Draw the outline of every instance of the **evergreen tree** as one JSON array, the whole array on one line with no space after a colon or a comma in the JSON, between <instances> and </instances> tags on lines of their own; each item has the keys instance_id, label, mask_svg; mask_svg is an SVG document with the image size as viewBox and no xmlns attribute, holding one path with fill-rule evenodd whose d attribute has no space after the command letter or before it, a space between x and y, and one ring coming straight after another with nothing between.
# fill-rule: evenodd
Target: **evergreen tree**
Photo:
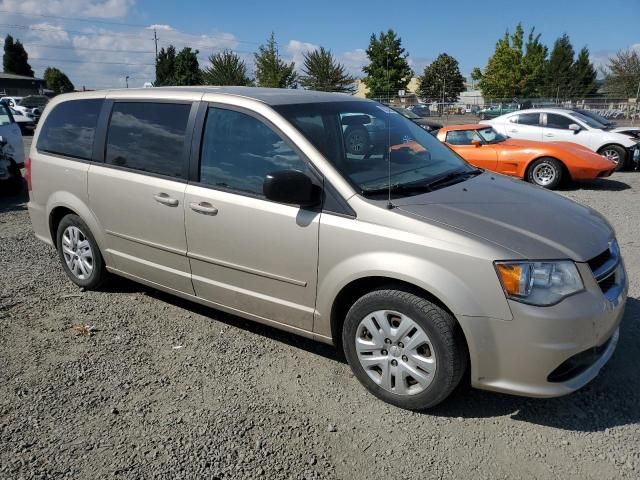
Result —
<instances>
[{"instance_id":1,"label":"evergreen tree","mask_svg":"<svg viewBox=\"0 0 640 480\"><path fill-rule=\"evenodd\" d=\"M254 53L256 69L255 73L257 85L262 87L281 88L295 88L297 85L297 76L295 72L295 66L294 62L288 63L284 62L279 56L274 33L272 33L266 44L260 46L258 52Z\"/></svg>"},{"instance_id":2,"label":"evergreen tree","mask_svg":"<svg viewBox=\"0 0 640 480\"><path fill-rule=\"evenodd\" d=\"M67 75L58 69L54 67L47 67L44 72L43 78L46 84L47 89L51 90L57 94L72 92L74 91L74 86L67 76Z\"/></svg>"},{"instance_id":3,"label":"evergreen tree","mask_svg":"<svg viewBox=\"0 0 640 480\"><path fill-rule=\"evenodd\" d=\"M211 65L202 72L203 83L210 85L218 85L247 86L252 84L251 80L247 75L247 70L245 62L236 54L229 50L224 50L223 52L214 54L209 57Z\"/></svg>"},{"instance_id":4,"label":"evergreen tree","mask_svg":"<svg viewBox=\"0 0 640 480\"><path fill-rule=\"evenodd\" d=\"M553 98L570 97L572 92L572 80L574 57L574 50L568 35L564 34L555 41L555 42L545 69L542 92L543 96Z\"/></svg>"},{"instance_id":5,"label":"evergreen tree","mask_svg":"<svg viewBox=\"0 0 640 480\"><path fill-rule=\"evenodd\" d=\"M443 98L447 102L455 102L459 97L460 93L465 90L464 79L460 72L458 61L446 53L442 53L429 65L425 69L423 75L419 80L419 85L417 93L419 97L431 100L439 100Z\"/></svg>"},{"instance_id":6,"label":"evergreen tree","mask_svg":"<svg viewBox=\"0 0 640 480\"><path fill-rule=\"evenodd\" d=\"M507 31L502 38L498 40L493 54L489 59L484 71L478 81L478 86L482 92L484 97L496 99L511 99L521 95L522 69L522 53L523 31L519 23L515 32L511 37ZM474 75L478 76L478 71L474 69Z\"/></svg>"},{"instance_id":7,"label":"evergreen tree","mask_svg":"<svg viewBox=\"0 0 640 480\"><path fill-rule=\"evenodd\" d=\"M541 86L544 77L548 51L547 47L540 42L540 34L535 35L535 27L529 33L527 41L524 48L524 54L522 58L522 68L521 70L522 76L520 81L519 90L516 94L524 98L538 97L541 92Z\"/></svg>"},{"instance_id":8,"label":"evergreen tree","mask_svg":"<svg viewBox=\"0 0 640 480\"><path fill-rule=\"evenodd\" d=\"M201 74L198 60L197 58L198 50L193 50L189 47L185 47L175 56L175 85L182 86L198 85L201 84Z\"/></svg>"},{"instance_id":9,"label":"evergreen tree","mask_svg":"<svg viewBox=\"0 0 640 480\"><path fill-rule=\"evenodd\" d=\"M158 54L156 61L156 79L155 86L165 86L176 85L175 73L176 65L176 51L174 46L170 45L165 51L164 46Z\"/></svg>"},{"instance_id":10,"label":"evergreen tree","mask_svg":"<svg viewBox=\"0 0 640 480\"><path fill-rule=\"evenodd\" d=\"M313 90L352 93L356 90L354 84L355 79L346 73L344 66L335 61L330 51L320 47L319 49L309 52L303 54L304 58L303 75L300 79L300 84L305 88Z\"/></svg>"},{"instance_id":11,"label":"evergreen tree","mask_svg":"<svg viewBox=\"0 0 640 480\"><path fill-rule=\"evenodd\" d=\"M3 67L4 72L24 76L33 77L34 73L28 62L28 55L22 44L19 40L14 40L11 35L7 35L4 42Z\"/></svg>"},{"instance_id":12,"label":"evergreen tree","mask_svg":"<svg viewBox=\"0 0 640 480\"><path fill-rule=\"evenodd\" d=\"M380 32L379 36L371 34L370 43L366 51L370 63L362 68L366 76L363 81L369 90L366 97L377 98L395 96L399 90L404 90L410 81L413 74L407 60L408 54L401 45L401 39L391 28L386 32Z\"/></svg>"},{"instance_id":13,"label":"evergreen tree","mask_svg":"<svg viewBox=\"0 0 640 480\"><path fill-rule=\"evenodd\" d=\"M594 94L598 89L596 81L597 74L595 69L589 58L589 50L584 46L580 51L572 67L571 88L571 96L576 97L583 97L587 95Z\"/></svg>"}]
</instances>

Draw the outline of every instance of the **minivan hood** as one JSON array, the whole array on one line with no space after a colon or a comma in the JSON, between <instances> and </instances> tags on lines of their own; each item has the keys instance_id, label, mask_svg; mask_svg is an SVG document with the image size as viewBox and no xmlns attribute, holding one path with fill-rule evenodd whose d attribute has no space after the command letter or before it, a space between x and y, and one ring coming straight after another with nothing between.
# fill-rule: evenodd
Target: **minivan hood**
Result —
<instances>
[{"instance_id":1,"label":"minivan hood","mask_svg":"<svg viewBox=\"0 0 640 480\"><path fill-rule=\"evenodd\" d=\"M392 201L399 213L446 225L485 239L528 259L570 259L581 262L587 261L606 250L614 234L608 222L597 212L552 192L500 175L485 173L467 181L432 192Z\"/></svg>"}]
</instances>

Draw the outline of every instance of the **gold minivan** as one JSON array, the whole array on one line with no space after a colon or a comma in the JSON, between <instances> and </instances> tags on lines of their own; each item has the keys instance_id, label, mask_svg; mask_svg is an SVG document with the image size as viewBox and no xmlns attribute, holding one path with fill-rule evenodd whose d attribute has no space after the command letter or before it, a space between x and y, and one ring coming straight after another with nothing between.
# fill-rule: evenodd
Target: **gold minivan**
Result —
<instances>
[{"instance_id":1,"label":"gold minivan","mask_svg":"<svg viewBox=\"0 0 640 480\"><path fill-rule=\"evenodd\" d=\"M580 388L595 377L614 352L628 288L624 266L612 227L596 212L551 192L472 167L421 127L379 103L342 94L243 87L191 87L89 92L57 96L48 104L35 134L25 173L30 191L29 211L36 236L57 249L64 271L80 287L95 289L110 275L122 276L172 294L342 348L356 376L375 396L403 408L422 410L447 398L468 369L472 385L478 388L539 397L563 395Z\"/></svg>"}]
</instances>

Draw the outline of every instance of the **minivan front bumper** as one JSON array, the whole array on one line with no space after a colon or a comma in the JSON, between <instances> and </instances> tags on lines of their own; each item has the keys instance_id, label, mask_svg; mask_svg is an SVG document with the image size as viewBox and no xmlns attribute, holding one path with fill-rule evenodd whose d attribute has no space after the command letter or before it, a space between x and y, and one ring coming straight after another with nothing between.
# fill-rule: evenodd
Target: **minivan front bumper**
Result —
<instances>
[{"instance_id":1,"label":"minivan front bumper","mask_svg":"<svg viewBox=\"0 0 640 480\"><path fill-rule=\"evenodd\" d=\"M484 317L459 316L459 320L467 338L471 360L471 374L473 387L506 393L536 397L553 397L568 394L584 386L594 378L611 357L617 345L619 333L619 325L624 314L628 285L624 265L620 263L619 270L618 287L608 292L606 296L596 282L587 264L577 264L585 285L585 290L549 307L540 307L509 301L514 318L508 321Z\"/></svg>"}]
</instances>

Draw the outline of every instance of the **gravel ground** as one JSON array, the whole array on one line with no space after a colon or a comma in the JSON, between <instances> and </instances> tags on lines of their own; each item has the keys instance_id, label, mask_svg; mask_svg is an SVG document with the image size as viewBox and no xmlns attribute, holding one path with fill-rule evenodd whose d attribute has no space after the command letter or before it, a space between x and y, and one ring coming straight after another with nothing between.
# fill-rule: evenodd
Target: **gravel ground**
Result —
<instances>
[{"instance_id":1,"label":"gravel ground","mask_svg":"<svg viewBox=\"0 0 640 480\"><path fill-rule=\"evenodd\" d=\"M519 398L460 387L445 404L427 413L411 413L384 404L365 392L332 348L193 304L124 280L117 280L102 292L81 292L66 279L53 249L37 242L32 233L24 198L0 200L0 479L54 478L58 479L145 478L291 479L430 478L640 478L640 378L637 367L640 362L640 173L629 172L568 188L560 193L600 210L616 228L632 282L618 350L596 380L574 395L548 400ZM72 324L93 324L98 331L90 337L75 334Z\"/></svg>"}]
</instances>

